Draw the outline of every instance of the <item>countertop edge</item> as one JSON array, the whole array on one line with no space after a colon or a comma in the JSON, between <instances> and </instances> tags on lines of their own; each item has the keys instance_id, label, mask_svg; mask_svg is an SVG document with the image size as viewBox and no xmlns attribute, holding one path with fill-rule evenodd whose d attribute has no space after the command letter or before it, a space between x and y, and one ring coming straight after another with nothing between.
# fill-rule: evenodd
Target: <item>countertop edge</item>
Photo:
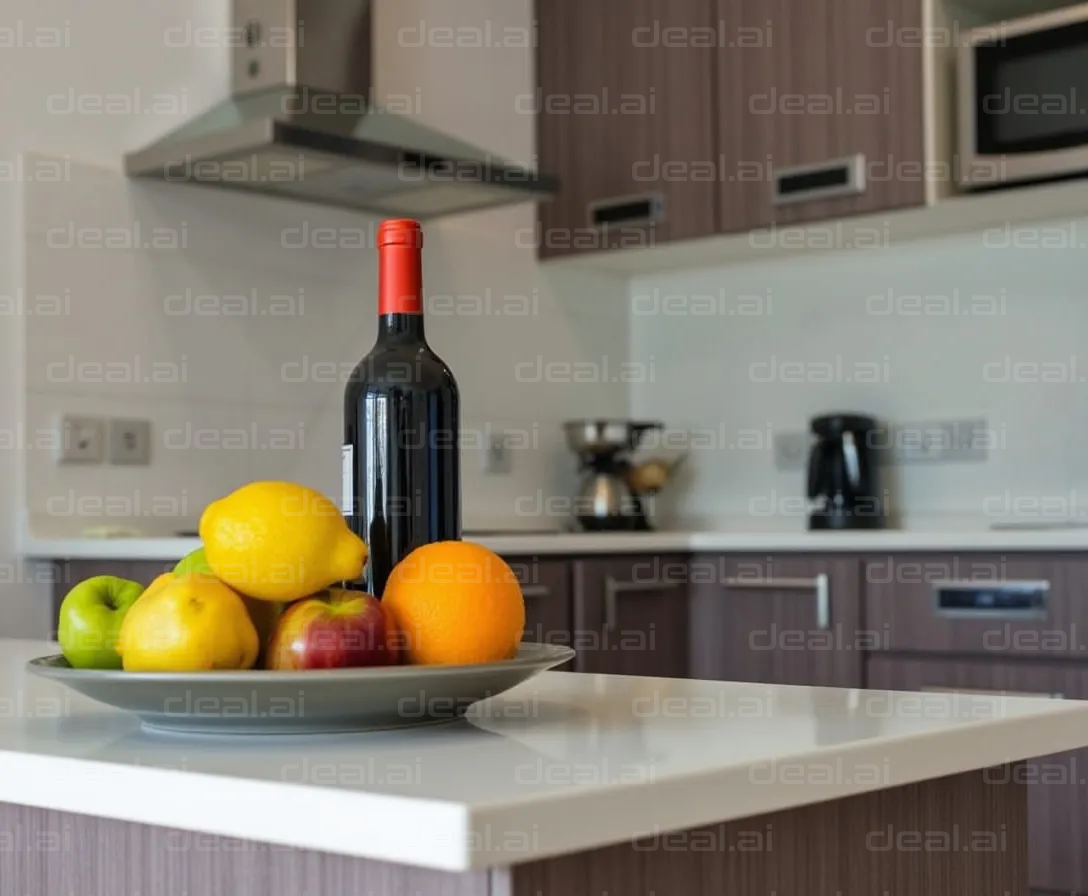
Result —
<instances>
[{"instance_id":1,"label":"countertop edge","mask_svg":"<svg viewBox=\"0 0 1088 896\"><path fill-rule=\"evenodd\" d=\"M840 553L947 551L1062 552L1088 551L1088 530L1075 529L1040 531L928 531L890 530L871 532L826 533L676 532L622 533L580 533L480 536L469 539L507 556L541 556L630 554L643 552L666 553L697 553L758 551ZM176 561L201 545L199 538L124 538L112 539L24 537L19 544L20 555L29 560L111 559L124 560Z\"/></svg>"},{"instance_id":2,"label":"countertop edge","mask_svg":"<svg viewBox=\"0 0 1088 896\"><path fill-rule=\"evenodd\" d=\"M461 805L405 797L353 792L284 782L280 784L145 766L122 766L90 760L62 759L12 751L0 751L5 767L0 800L14 804L303 849L454 872L471 870L467 810ZM290 812L284 812L284 799L290 799Z\"/></svg>"}]
</instances>

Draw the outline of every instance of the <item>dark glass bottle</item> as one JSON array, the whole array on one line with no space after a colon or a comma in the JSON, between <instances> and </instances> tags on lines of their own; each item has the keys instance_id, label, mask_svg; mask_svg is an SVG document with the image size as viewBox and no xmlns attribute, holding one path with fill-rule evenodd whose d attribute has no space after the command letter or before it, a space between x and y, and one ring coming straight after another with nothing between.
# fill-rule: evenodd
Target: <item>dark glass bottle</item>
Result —
<instances>
[{"instance_id":1,"label":"dark glass bottle","mask_svg":"<svg viewBox=\"0 0 1088 896\"><path fill-rule=\"evenodd\" d=\"M354 370L345 392L345 432L342 461L344 511L353 529L369 545L369 560L363 583L353 583L380 597L392 568L416 547L433 542L461 538L459 441L459 397L456 382L449 368L431 349L425 340L422 289L422 232L418 221L389 219L379 227L379 327L376 345Z\"/></svg>"}]
</instances>

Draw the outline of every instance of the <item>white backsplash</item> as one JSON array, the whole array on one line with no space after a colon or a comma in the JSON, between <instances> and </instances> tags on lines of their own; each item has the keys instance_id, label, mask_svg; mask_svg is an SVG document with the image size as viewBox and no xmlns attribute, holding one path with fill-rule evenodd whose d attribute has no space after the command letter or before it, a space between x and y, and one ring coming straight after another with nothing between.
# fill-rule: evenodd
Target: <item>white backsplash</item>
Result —
<instances>
[{"instance_id":1,"label":"white backsplash","mask_svg":"<svg viewBox=\"0 0 1088 896\"><path fill-rule=\"evenodd\" d=\"M343 393L346 376L372 345L376 331L375 218L191 187L128 181L113 171L72 163L70 182L26 184L25 292L30 308L25 327L27 408L26 502L36 535L73 535L89 525L124 525L156 536L194 525L205 503L254 478L289 478L338 496ZM623 285L539 268L530 249L515 250L499 229L437 225L425 228L429 339L459 377L463 407L465 524L470 527L559 525L536 514L536 492L568 494L574 470L558 425L570 416L625 413L625 384L580 381L544 373L546 365L620 364L627 354ZM149 418L153 424L151 467L57 465L50 438L62 413ZM514 434L511 475L484 476L483 447L495 431ZM494 212L516 226L527 226L531 207Z\"/></svg>"},{"instance_id":2,"label":"white backsplash","mask_svg":"<svg viewBox=\"0 0 1088 896\"><path fill-rule=\"evenodd\" d=\"M916 464L886 468L885 484L897 515L903 520L994 522L1088 516L1088 352L1087 219L961 236L882 249L823 252L725 268L639 278L630 287L632 358L654 358L654 376L631 386L632 414L666 419L680 445L690 429L693 448L685 487L662 500L675 525L802 527L804 474L776 471L771 447L775 431L804 430L812 415L846 409L900 422L986 416L994 446L985 463Z\"/></svg>"},{"instance_id":3,"label":"white backsplash","mask_svg":"<svg viewBox=\"0 0 1088 896\"><path fill-rule=\"evenodd\" d=\"M665 420L670 428L656 453L692 455L682 479L657 501L662 519L676 526L801 527L804 518L803 475L775 470L771 448L775 432L803 429L812 414L841 408L896 421L986 416L996 445L985 463L902 466L885 469L889 500L901 519L1051 519L1088 513L1088 477L1083 455L1088 358L1080 355L1088 324L1082 281L1088 221L1047 224L1046 232L1065 235L1065 248L996 248L994 236L972 235L869 252L855 250L619 282L536 264L531 248L513 249L508 234L532 221L528 205L427 227L428 336L459 377L463 398L465 519L467 527L557 527L566 519L546 498L571 493L574 464L562 442L560 422L580 415L625 414ZM26 504L35 534L72 536L88 525L127 525L155 535L193 526L205 502L252 478L292 478L338 495L343 379L372 343L375 331L374 217L181 186L127 181L114 171L68 161L68 182L24 184L26 409ZM154 461L150 467L57 466L49 437L61 412L151 418ZM484 476L482 452L489 434L502 431L519 436L511 476ZM152 248L125 248L136 236Z\"/></svg>"}]
</instances>

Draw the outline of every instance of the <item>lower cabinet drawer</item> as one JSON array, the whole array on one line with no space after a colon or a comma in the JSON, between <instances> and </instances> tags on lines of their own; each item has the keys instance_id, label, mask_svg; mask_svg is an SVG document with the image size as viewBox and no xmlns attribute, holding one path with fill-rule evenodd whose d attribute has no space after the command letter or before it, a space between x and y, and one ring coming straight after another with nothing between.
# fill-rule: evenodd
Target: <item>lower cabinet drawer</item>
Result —
<instances>
[{"instance_id":1,"label":"lower cabinet drawer","mask_svg":"<svg viewBox=\"0 0 1088 896\"><path fill-rule=\"evenodd\" d=\"M1029 555L937 554L866 558L863 574L866 625L876 633L878 650L971 653L993 656L1001 654L1029 654L1044 659L1060 655L1084 657L1088 646L1088 602L1083 599L1084 586L1088 583L1088 558L1081 555Z\"/></svg>"},{"instance_id":2,"label":"lower cabinet drawer","mask_svg":"<svg viewBox=\"0 0 1088 896\"><path fill-rule=\"evenodd\" d=\"M1023 766L1028 786L1029 820L1029 881L1032 888L1070 894L1088 893L1088 749L1033 759ZM868 687L879 689L922 691L951 691L1003 693L1010 696L1033 695L1082 699L1088 698L1088 667L1033 663L978 660L909 659L892 655L871 655L868 664Z\"/></svg>"}]
</instances>

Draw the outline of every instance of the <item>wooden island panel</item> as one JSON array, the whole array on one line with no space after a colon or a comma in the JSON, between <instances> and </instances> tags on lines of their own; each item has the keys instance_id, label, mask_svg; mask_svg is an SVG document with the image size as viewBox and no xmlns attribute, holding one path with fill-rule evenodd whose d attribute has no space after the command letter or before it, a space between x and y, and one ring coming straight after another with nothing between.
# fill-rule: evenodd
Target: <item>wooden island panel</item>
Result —
<instances>
[{"instance_id":1,"label":"wooden island panel","mask_svg":"<svg viewBox=\"0 0 1088 896\"><path fill-rule=\"evenodd\" d=\"M998 768L907 785L738 821L669 834L514 866L452 873L16 805L0 803L0 830L10 835L0 856L0 893L39 896L301 896L600 896L605 893L633 896L743 894L747 896L965 896L969 894L1027 895L1026 787L1014 769Z\"/></svg>"}]
</instances>

